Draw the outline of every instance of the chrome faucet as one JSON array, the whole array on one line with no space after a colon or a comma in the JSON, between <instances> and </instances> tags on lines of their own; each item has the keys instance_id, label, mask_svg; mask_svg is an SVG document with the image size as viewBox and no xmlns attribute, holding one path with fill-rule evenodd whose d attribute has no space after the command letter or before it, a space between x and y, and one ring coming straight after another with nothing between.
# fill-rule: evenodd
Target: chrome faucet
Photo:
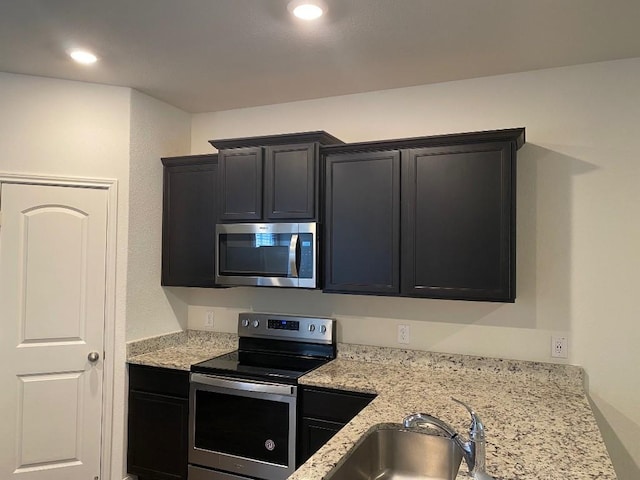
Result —
<instances>
[{"instance_id":1,"label":"chrome faucet","mask_svg":"<svg viewBox=\"0 0 640 480\"><path fill-rule=\"evenodd\" d=\"M471 416L471 423L469 429L469 440L465 442L451 426L439 419L431 415L423 413L417 413L407 416L403 421L404 428L411 428L420 425L425 425L437 428L449 436L462 451L462 455L468 467L470 475L479 480L487 480L492 478L485 472L485 433L484 426L480 418L474 410L466 404L459 400L452 398L453 401L460 404L465 407Z\"/></svg>"}]
</instances>

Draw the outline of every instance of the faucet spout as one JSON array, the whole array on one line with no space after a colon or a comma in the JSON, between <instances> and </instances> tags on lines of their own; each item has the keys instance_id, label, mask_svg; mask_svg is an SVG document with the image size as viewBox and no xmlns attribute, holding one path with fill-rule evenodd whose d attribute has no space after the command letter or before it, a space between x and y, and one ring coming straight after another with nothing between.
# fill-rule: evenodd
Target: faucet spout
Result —
<instances>
[{"instance_id":1,"label":"faucet spout","mask_svg":"<svg viewBox=\"0 0 640 480\"><path fill-rule=\"evenodd\" d=\"M431 415L424 413L416 413L406 417L403 421L404 428L412 428L421 425L427 425L439 429L451 438L457 437L457 432L445 422Z\"/></svg>"},{"instance_id":2,"label":"faucet spout","mask_svg":"<svg viewBox=\"0 0 640 480\"><path fill-rule=\"evenodd\" d=\"M471 475L475 478L482 479L488 479L492 478L485 473L485 458L486 454L484 426L480 418L474 410L464 403L454 398L451 399L464 406L470 414L471 418L471 423L469 429L469 440L465 441L452 427L445 422L431 415L424 413L414 413L404 418L403 425L406 428L413 428L421 425L425 425L433 427L445 433L448 437L452 439L460 450Z\"/></svg>"}]
</instances>

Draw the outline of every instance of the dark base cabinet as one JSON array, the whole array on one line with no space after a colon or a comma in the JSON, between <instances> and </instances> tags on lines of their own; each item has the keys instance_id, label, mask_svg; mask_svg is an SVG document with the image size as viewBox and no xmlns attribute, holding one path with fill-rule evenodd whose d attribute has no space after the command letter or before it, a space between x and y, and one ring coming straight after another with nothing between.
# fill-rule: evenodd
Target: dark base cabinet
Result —
<instances>
[{"instance_id":1,"label":"dark base cabinet","mask_svg":"<svg viewBox=\"0 0 640 480\"><path fill-rule=\"evenodd\" d=\"M138 475L139 480L186 480L188 459L188 407L189 373L184 371L137 365L129 365L129 402L127 468L128 473Z\"/></svg>"},{"instance_id":2,"label":"dark base cabinet","mask_svg":"<svg viewBox=\"0 0 640 480\"><path fill-rule=\"evenodd\" d=\"M300 402L301 408L299 423L297 460L296 467L300 466L375 398L375 395L326 389L304 387L301 392Z\"/></svg>"}]
</instances>

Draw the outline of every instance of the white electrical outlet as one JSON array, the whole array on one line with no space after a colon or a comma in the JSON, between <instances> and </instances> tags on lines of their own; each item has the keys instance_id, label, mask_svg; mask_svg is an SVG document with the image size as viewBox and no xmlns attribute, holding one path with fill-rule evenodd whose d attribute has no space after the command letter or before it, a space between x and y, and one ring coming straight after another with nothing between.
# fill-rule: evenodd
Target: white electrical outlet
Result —
<instances>
[{"instance_id":1,"label":"white electrical outlet","mask_svg":"<svg viewBox=\"0 0 640 480\"><path fill-rule=\"evenodd\" d=\"M405 344L409 344L410 342L410 327L407 325L398 325L397 335L397 339L398 343Z\"/></svg>"},{"instance_id":2,"label":"white electrical outlet","mask_svg":"<svg viewBox=\"0 0 640 480\"><path fill-rule=\"evenodd\" d=\"M552 336L551 341L551 357L558 358L568 358L568 338L565 336Z\"/></svg>"},{"instance_id":3,"label":"white electrical outlet","mask_svg":"<svg viewBox=\"0 0 640 480\"><path fill-rule=\"evenodd\" d=\"M207 311L206 313L204 326L207 328L213 328L214 326L214 312L212 311Z\"/></svg>"}]
</instances>

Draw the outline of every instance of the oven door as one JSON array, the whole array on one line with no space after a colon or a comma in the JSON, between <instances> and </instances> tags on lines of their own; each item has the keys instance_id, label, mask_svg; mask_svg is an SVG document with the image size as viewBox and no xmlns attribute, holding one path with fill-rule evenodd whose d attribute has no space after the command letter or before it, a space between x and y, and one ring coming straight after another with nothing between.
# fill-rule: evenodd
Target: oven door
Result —
<instances>
[{"instance_id":1,"label":"oven door","mask_svg":"<svg viewBox=\"0 0 640 480\"><path fill-rule=\"evenodd\" d=\"M297 386L239 380L192 373L190 390L189 463L205 467L257 478L279 480L287 478L295 470L295 447Z\"/></svg>"},{"instance_id":2,"label":"oven door","mask_svg":"<svg viewBox=\"0 0 640 480\"><path fill-rule=\"evenodd\" d=\"M317 242L317 223L280 223L262 224L217 224L216 229L216 283L223 285L241 285L316 288Z\"/></svg>"}]
</instances>

